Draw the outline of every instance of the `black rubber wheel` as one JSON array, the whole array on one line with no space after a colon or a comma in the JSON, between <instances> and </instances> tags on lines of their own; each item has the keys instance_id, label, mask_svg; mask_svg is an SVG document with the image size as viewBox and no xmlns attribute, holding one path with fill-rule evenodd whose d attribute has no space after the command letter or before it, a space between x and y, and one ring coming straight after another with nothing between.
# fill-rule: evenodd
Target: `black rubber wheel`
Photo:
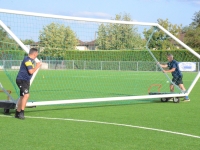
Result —
<instances>
[{"instance_id":1,"label":"black rubber wheel","mask_svg":"<svg viewBox=\"0 0 200 150\"><path fill-rule=\"evenodd\" d=\"M168 98L161 98L161 102L168 102Z\"/></svg>"},{"instance_id":2,"label":"black rubber wheel","mask_svg":"<svg viewBox=\"0 0 200 150\"><path fill-rule=\"evenodd\" d=\"M4 109L4 114L9 114L10 113L10 109Z\"/></svg>"},{"instance_id":3,"label":"black rubber wheel","mask_svg":"<svg viewBox=\"0 0 200 150\"><path fill-rule=\"evenodd\" d=\"M174 103L179 103L180 102L180 98L178 97L174 97L173 100Z\"/></svg>"}]
</instances>

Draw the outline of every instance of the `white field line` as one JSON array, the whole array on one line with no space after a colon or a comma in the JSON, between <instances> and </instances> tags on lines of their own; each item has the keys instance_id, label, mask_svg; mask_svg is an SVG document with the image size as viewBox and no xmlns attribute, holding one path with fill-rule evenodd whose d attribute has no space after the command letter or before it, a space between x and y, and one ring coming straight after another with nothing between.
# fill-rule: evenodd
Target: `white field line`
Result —
<instances>
[{"instance_id":1,"label":"white field line","mask_svg":"<svg viewBox=\"0 0 200 150\"><path fill-rule=\"evenodd\" d=\"M51 120L69 121L76 122L80 122L89 123L100 124L109 125L118 126L125 127L134 128L148 130L154 131L167 133L172 134L184 136L195 138L196 138L200 139L200 136L196 136L196 135L189 134L178 132L166 130L153 128L138 126L131 125L127 124L121 124L117 123L105 122L100 121L86 120L73 119L65 118L54 118L42 117L26 116L26 118L36 119ZM11 117L13 116L0 115L0 117Z\"/></svg>"}]
</instances>

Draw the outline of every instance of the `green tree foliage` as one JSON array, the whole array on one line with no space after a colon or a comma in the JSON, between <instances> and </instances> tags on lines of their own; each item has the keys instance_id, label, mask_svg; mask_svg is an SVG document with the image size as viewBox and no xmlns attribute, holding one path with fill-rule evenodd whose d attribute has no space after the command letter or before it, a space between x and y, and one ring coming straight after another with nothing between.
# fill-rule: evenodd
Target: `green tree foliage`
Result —
<instances>
[{"instance_id":1,"label":"green tree foliage","mask_svg":"<svg viewBox=\"0 0 200 150\"><path fill-rule=\"evenodd\" d=\"M194 14L194 18L192 19L193 21L191 24L191 26L195 26L193 27L198 28L200 27L200 11L199 11Z\"/></svg>"},{"instance_id":2,"label":"green tree foliage","mask_svg":"<svg viewBox=\"0 0 200 150\"><path fill-rule=\"evenodd\" d=\"M197 11L194 15L194 18L192 20L194 21L188 26L190 27L184 27L182 31L185 36L184 42L191 47L196 49L200 49L200 10L198 13Z\"/></svg>"},{"instance_id":3,"label":"green tree foliage","mask_svg":"<svg viewBox=\"0 0 200 150\"><path fill-rule=\"evenodd\" d=\"M144 39L143 41L140 35L137 31L137 28L132 25L122 24L115 24L109 23L111 24L101 24L98 29L98 35L97 39L98 49L103 50L125 50L129 49L129 50L137 48L144 48ZM121 14L117 14L114 20L129 21L131 21L131 19L130 15L126 14L122 15Z\"/></svg>"},{"instance_id":4,"label":"green tree foliage","mask_svg":"<svg viewBox=\"0 0 200 150\"><path fill-rule=\"evenodd\" d=\"M158 29L157 28L153 35L148 46L149 46L150 49L152 49L154 48L159 50L174 49L176 48L170 37L162 31ZM168 19L165 20L159 19L157 20L160 25L166 29L175 36L178 37L180 35L181 31L181 25L173 24L168 21ZM147 41L150 37L150 36L154 30L154 27L153 27L147 30L146 28L143 33L144 33L145 38Z\"/></svg>"},{"instance_id":5,"label":"green tree foliage","mask_svg":"<svg viewBox=\"0 0 200 150\"><path fill-rule=\"evenodd\" d=\"M8 38L8 36L6 32L4 31L2 27L0 27L0 41L5 41L6 38Z\"/></svg>"},{"instance_id":6,"label":"green tree foliage","mask_svg":"<svg viewBox=\"0 0 200 150\"><path fill-rule=\"evenodd\" d=\"M19 46L17 44L9 35L1 26L0 29L0 49L5 50L10 50L17 49Z\"/></svg>"},{"instance_id":7,"label":"green tree foliage","mask_svg":"<svg viewBox=\"0 0 200 150\"><path fill-rule=\"evenodd\" d=\"M41 52L43 51L43 53L47 54L50 56L62 56L65 50L75 50L75 48L78 44L78 41L76 35L70 28L60 24L52 23L44 27L42 31L40 31L40 36L39 36Z\"/></svg>"},{"instance_id":8,"label":"green tree foliage","mask_svg":"<svg viewBox=\"0 0 200 150\"><path fill-rule=\"evenodd\" d=\"M31 39L26 39L21 41L24 43L22 44L26 45L30 45L34 43L35 43L35 41Z\"/></svg>"}]
</instances>

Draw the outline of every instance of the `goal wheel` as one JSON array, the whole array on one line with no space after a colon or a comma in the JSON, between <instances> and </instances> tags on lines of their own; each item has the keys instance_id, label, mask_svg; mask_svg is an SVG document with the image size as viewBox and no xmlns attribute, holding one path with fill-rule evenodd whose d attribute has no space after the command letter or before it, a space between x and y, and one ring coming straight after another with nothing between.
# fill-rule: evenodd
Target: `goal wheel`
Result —
<instances>
[{"instance_id":1,"label":"goal wheel","mask_svg":"<svg viewBox=\"0 0 200 150\"><path fill-rule=\"evenodd\" d=\"M4 114L9 114L10 113L10 109L4 109Z\"/></svg>"},{"instance_id":2,"label":"goal wheel","mask_svg":"<svg viewBox=\"0 0 200 150\"><path fill-rule=\"evenodd\" d=\"M167 102L168 100L168 98L161 98L161 102Z\"/></svg>"},{"instance_id":3,"label":"goal wheel","mask_svg":"<svg viewBox=\"0 0 200 150\"><path fill-rule=\"evenodd\" d=\"M180 102L180 98L176 97L174 97L173 100L174 103L179 103Z\"/></svg>"}]
</instances>

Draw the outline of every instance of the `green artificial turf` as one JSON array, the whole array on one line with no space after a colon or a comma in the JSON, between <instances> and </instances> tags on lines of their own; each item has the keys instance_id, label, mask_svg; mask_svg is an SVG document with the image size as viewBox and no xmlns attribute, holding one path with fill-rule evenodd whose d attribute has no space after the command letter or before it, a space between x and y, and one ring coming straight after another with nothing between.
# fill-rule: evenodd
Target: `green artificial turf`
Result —
<instances>
[{"instance_id":1,"label":"green artificial turf","mask_svg":"<svg viewBox=\"0 0 200 150\"><path fill-rule=\"evenodd\" d=\"M199 92L200 86L200 81L198 81L190 95L191 102L185 102L175 103L171 102L165 103L161 103L159 99L131 101L111 103L80 104L72 105L40 106L33 108L26 108L25 115L27 118L24 120L20 120L13 118L14 112L12 109L10 115L0 114L0 150L19 149L42 149L40 150L69 149L85 150L92 149L111 149L115 150L120 149L161 149L165 150L170 149L178 149L182 150L187 149L198 150L200 145L200 138L197 138L145 129L129 127L124 125L128 125L158 129L195 135L200 137L200 129L199 131L200 121L199 117L200 111L200 96ZM5 88L12 90L15 95L14 89L3 72L0 72L0 82L2 82ZM111 96L119 94L108 91L106 89L101 92L100 96ZM90 95L86 92L80 92L78 96L87 98ZM129 95L131 91L124 90L120 89L121 94ZM121 124L122 125L106 124L90 121L96 121ZM189 81L193 74L186 74L184 78ZM114 83L122 79L119 77L112 82L115 85L119 85L119 83ZM72 98L77 98L73 92L69 97ZM106 82L110 82L111 78L106 78ZM63 120L61 119L77 119L77 120ZM78 120L86 120L85 122L76 121ZM99 96L97 93L92 96ZM119 76L122 76L123 72L121 72ZM33 85L38 85L35 81ZM89 88L89 90L94 90L94 88ZM118 72L114 73L117 77ZM35 118L37 117L46 117L44 118ZM80 76L84 76L82 72ZM125 80L121 80L120 84ZM117 87L113 87L116 91ZM4 112L1 108L0 112ZM89 71L90 76L92 71ZM41 75L37 77L42 77L42 73ZM187 87L187 81L185 81ZM110 74L113 75L112 71ZM88 72L83 73L88 74ZM48 120L53 118L53 120Z\"/></svg>"}]
</instances>

